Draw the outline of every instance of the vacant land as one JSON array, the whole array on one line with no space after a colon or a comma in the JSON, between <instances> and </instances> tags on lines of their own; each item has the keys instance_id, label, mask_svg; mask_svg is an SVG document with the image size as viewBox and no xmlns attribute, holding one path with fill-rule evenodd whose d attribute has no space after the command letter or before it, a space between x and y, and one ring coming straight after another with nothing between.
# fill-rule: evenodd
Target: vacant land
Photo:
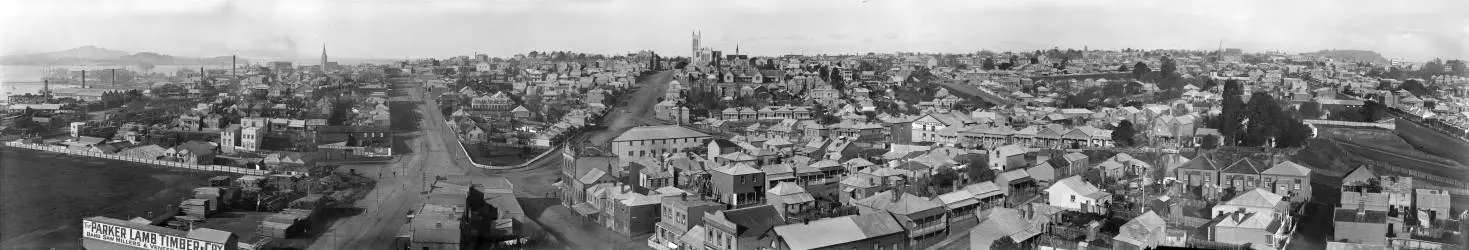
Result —
<instances>
[{"instance_id":1,"label":"vacant land","mask_svg":"<svg viewBox=\"0 0 1469 250\"><path fill-rule=\"evenodd\" d=\"M107 160L0 146L0 201L0 221L5 221L0 226L0 249L80 249L80 218L95 216L105 216L122 219L160 215L171 205L192 194L192 189L206 184L205 179L218 174L152 166L120 161Z\"/></svg>"}]
</instances>

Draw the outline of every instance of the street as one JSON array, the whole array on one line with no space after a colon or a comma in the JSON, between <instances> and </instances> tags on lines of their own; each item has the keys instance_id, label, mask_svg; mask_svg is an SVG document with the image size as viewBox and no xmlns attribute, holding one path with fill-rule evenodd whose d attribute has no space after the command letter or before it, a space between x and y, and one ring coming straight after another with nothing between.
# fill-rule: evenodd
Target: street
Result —
<instances>
[{"instance_id":1,"label":"street","mask_svg":"<svg viewBox=\"0 0 1469 250\"><path fill-rule=\"evenodd\" d=\"M408 222L406 215L424 202L423 192L434 177L452 175L497 176L508 178L514 184L516 196L522 200L553 199L554 188L549 185L555 181L561 161L558 151L520 168L497 170L480 169L473 166L454 134L445 123L437 103L431 99L425 99L425 94L434 95L408 78L393 78L392 82L397 90L391 100L396 105L412 105L419 118L415 121L394 118L394 123L413 122L418 124L416 131L397 131L408 149L404 152L394 152L399 155L393 162L379 169L383 174L376 187L366 197L355 204L356 208L366 209L362 214L337 220L311 245L310 249L386 249L391 246L399 228ZM574 249L595 248L610 243L627 246L639 246L643 244L640 240L619 235L593 224L584 224L561 205L532 205L526 202L526 213L540 223L568 247ZM614 107L606 120L608 129L591 133L588 137L595 143L606 143L622 132L652 120L652 107L663 94L672 76L671 72L660 72L639 83L624 107ZM374 172L365 172L366 176L380 176Z\"/></svg>"},{"instance_id":2,"label":"street","mask_svg":"<svg viewBox=\"0 0 1469 250\"><path fill-rule=\"evenodd\" d=\"M408 222L406 216L410 210L415 209L424 202L426 186L437 176L472 174L484 174L478 171L467 171L472 165L462 152L459 143L450 143L452 134L444 123L436 103L422 99L424 89L404 78L394 78L393 83L402 93L390 99L394 102L406 102L417 107L416 111L422 118L417 121L407 121L397 120L393 122L418 122L419 131L397 131L407 135L399 138L410 138L403 142L411 148L411 152L399 152L398 158L380 170L386 172L373 190L363 199L358 201L354 206L366 210L362 214L337 220L311 245L310 249L389 249L400 227ZM369 176L377 176L377 173L364 173Z\"/></svg>"}]
</instances>

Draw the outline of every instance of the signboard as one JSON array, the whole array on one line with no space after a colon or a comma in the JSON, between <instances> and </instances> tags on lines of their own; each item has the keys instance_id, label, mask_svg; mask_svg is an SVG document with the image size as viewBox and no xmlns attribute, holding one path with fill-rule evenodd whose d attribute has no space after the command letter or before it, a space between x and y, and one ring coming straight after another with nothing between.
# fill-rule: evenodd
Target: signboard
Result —
<instances>
[{"instance_id":1,"label":"signboard","mask_svg":"<svg viewBox=\"0 0 1469 250\"><path fill-rule=\"evenodd\" d=\"M224 244L211 242L144 230L86 219L82 219L82 237L150 250L225 250Z\"/></svg>"}]
</instances>

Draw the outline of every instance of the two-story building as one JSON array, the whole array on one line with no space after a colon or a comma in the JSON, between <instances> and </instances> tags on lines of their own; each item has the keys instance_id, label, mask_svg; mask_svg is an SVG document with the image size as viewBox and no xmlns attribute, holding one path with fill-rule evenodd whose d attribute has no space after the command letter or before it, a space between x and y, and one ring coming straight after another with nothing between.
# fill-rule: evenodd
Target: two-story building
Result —
<instances>
[{"instance_id":1,"label":"two-story building","mask_svg":"<svg viewBox=\"0 0 1469 250\"><path fill-rule=\"evenodd\" d=\"M703 248L709 250L742 250L757 249L771 246L775 237L771 237L770 232L774 227L786 224L785 220L780 216L778 211L771 204L751 207L707 212L703 217L703 227L705 231Z\"/></svg>"},{"instance_id":2,"label":"two-story building","mask_svg":"<svg viewBox=\"0 0 1469 250\"><path fill-rule=\"evenodd\" d=\"M754 168L747 164L742 163L723 166L711 172L710 183L718 201L728 204L743 205L763 203L766 199L764 192L766 188L766 178L763 171Z\"/></svg>"},{"instance_id":3,"label":"two-story building","mask_svg":"<svg viewBox=\"0 0 1469 250\"><path fill-rule=\"evenodd\" d=\"M829 218L802 223L774 227L776 238L771 247L776 250L803 250L812 249L841 250L859 249L868 250L902 250L909 249L902 225L893 217L886 214L862 214L856 215Z\"/></svg>"},{"instance_id":4,"label":"two-story building","mask_svg":"<svg viewBox=\"0 0 1469 250\"><path fill-rule=\"evenodd\" d=\"M649 246L660 250L683 249L699 249L704 246L688 246L679 240L687 235L694 226L704 225L703 218L705 214L724 209L725 205L714 201L695 198L690 198L686 193L678 196L668 196L663 198L661 202L661 219L655 226L655 232L649 239Z\"/></svg>"},{"instance_id":5,"label":"two-story building","mask_svg":"<svg viewBox=\"0 0 1469 250\"><path fill-rule=\"evenodd\" d=\"M695 151L706 145L705 143L713 136L678 125L662 125L660 126L641 126L632 128L612 140L611 144L612 152L624 163L636 158L647 157L659 157L670 153Z\"/></svg>"},{"instance_id":6,"label":"two-story building","mask_svg":"<svg viewBox=\"0 0 1469 250\"><path fill-rule=\"evenodd\" d=\"M855 202L860 214L891 214L907 231L908 247L913 248L925 248L945 238L948 233L948 214L944 205L929 198L910 194L895 190L882 192Z\"/></svg>"}]
</instances>

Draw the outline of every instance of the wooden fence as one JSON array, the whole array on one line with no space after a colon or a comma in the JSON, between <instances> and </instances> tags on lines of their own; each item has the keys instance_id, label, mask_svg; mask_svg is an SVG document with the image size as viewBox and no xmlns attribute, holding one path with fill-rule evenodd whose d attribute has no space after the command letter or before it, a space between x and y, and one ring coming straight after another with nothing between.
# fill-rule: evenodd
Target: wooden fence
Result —
<instances>
[{"instance_id":1,"label":"wooden fence","mask_svg":"<svg viewBox=\"0 0 1469 250\"><path fill-rule=\"evenodd\" d=\"M4 145L15 147L75 155L125 161L160 166L182 168L196 170L227 172L254 175L264 175L269 174L269 171L218 165L203 165L161 160L137 158L113 154L106 154L70 149L65 147L36 144L31 144L20 142L8 142Z\"/></svg>"}]
</instances>

